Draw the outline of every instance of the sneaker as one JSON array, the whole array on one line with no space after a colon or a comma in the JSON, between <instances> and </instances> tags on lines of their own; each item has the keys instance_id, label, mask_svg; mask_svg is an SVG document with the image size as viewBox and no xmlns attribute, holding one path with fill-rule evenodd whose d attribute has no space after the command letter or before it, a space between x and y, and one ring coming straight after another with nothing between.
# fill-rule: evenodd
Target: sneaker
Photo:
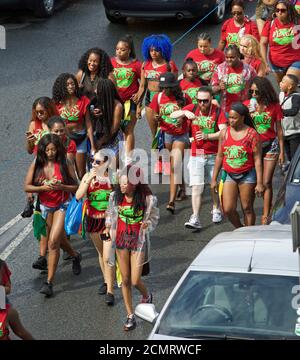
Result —
<instances>
[{"instance_id":1,"label":"sneaker","mask_svg":"<svg viewBox=\"0 0 300 360\"><path fill-rule=\"evenodd\" d=\"M73 259L72 258L71 254L70 256L66 251L63 251L63 260L65 261Z\"/></svg>"},{"instance_id":2,"label":"sneaker","mask_svg":"<svg viewBox=\"0 0 300 360\"><path fill-rule=\"evenodd\" d=\"M47 260L45 256L39 256L37 260L32 264L32 268L44 271L48 270L47 269Z\"/></svg>"},{"instance_id":3,"label":"sneaker","mask_svg":"<svg viewBox=\"0 0 300 360\"><path fill-rule=\"evenodd\" d=\"M113 306L114 304L114 295L110 293L107 293L105 296L105 301L108 306Z\"/></svg>"},{"instance_id":4,"label":"sneaker","mask_svg":"<svg viewBox=\"0 0 300 360\"><path fill-rule=\"evenodd\" d=\"M50 297L53 295L53 284L50 282L46 281L43 285L40 291L40 293L44 294L45 296L49 298Z\"/></svg>"},{"instance_id":5,"label":"sneaker","mask_svg":"<svg viewBox=\"0 0 300 360\"><path fill-rule=\"evenodd\" d=\"M127 331L134 330L136 326L136 322L135 315L133 314L129 315L128 314L126 321L124 325L124 331Z\"/></svg>"},{"instance_id":6,"label":"sneaker","mask_svg":"<svg viewBox=\"0 0 300 360\"><path fill-rule=\"evenodd\" d=\"M34 207L33 202L32 202L28 200L26 205L22 213L21 214L22 217L25 218L30 218L33 214Z\"/></svg>"},{"instance_id":7,"label":"sneaker","mask_svg":"<svg viewBox=\"0 0 300 360\"><path fill-rule=\"evenodd\" d=\"M107 285L106 283L102 283L99 288L98 290L98 294L101 295L105 295L107 292Z\"/></svg>"},{"instance_id":8,"label":"sneaker","mask_svg":"<svg viewBox=\"0 0 300 360\"><path fill-rule=\"evenodd\" d=\"M190 217L189 221L184 224L185 227L191 229L201 229L202 227L201 223L200 222L199 217L196 215L192 214Z\"/></svg>"},{"instance_id":9,"label":"sneaker","mask_svg":"<svg viewBox=\"0 0 300 360\"><path fill-rule=\"evenodd\" d=\"M81 264L82 257L81 253L78 253L77 256L73 257L72 264L72 270L74 275L79 275L81 272L81 267L80 262Z\"/></svg>"},{"instance_id":10,"label":"sneaker","mask_svg":"<svg viewBox=\"0 0 300 360\"><path fill-rule=\"evenodd\" d=\"M155 163L154 172L156 174L161 174L162 172L162 160L160 159Z\"/></svg>"},{"instance_id":11,"label":"sneaker","mask_svg":"<svg viewBox=\"0 0 300 360\"><path fill-rule=\"evenodd\" d=\"M212 215L212 222L215 223L220 223L222 220L223 219L221 211L218 209L216 208L211 211Z\"/></svg>"},{"instance_id":12,"label":"sneaker","mask_svg":"<svg viewBox=\"0 0 300 360\"><path fill-rule=\"evenodd\" d=\"M163 175L167 175L166 176L170 175L171 171L171 166L169 161L163 161L162 164L162 171Z\"/></svg>"},{"instance_id":13,"label":"sneaker","mask_svg":"<svg viewBox=\"0 0 300 360\"><path fill-rule=\"evenodd\" d=\"M146 298L142 297L140 303L152 303L153 301L153 296L151 292Z\"/></svg>"}]
</instances>

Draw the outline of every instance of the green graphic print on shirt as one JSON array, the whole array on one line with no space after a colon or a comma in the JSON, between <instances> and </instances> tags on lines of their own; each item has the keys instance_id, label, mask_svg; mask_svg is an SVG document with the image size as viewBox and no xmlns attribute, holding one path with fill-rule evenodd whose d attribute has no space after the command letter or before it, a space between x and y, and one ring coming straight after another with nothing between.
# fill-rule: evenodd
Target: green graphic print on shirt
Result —
<instances>
[{"instance_id":1,"label":"green graphic print on shirt","mask_svg":"<svg viewBox=\"0 0 300 360\"><path fill-rule=\"evenodd\" d=\"M90 205L94 208L99 211L104 211L106 210L108 206L108 202L110 194L112 190L108 190L100 189L89 193L89 196L88 196L90 203Z\"/></svg>"},{"instance_id":2,"label":"green graphic print on shirt","mask_svg":"<svg viewBox=\"0 0 300 360\"><path fill-rule=\"evenodd\" d=\"M294 34L292 26L291 28L287 29L276 29L273 34L273 40L276 44L281 45L287 45L292 43L294 39Z\"/></svg>"},{"instance_id":3,"label":"green graphic print on shirt","mask_svg":"<svg viewBox=\"0 0 300 360\"><path fill-rule=\"evenodd\" d=\"M114 76L116 80L118 89L119 88L127 88L133 83L134 77L134 73L132 69L133 68L114 68Z\"/></svg>"},{"instance_id":4,"label":"green graphic print on shirt","mask_svg":"<svg viewBox=\"0 0 300 360\"><path fill-rule=\"evenodd\" d=\"M69 121L78 121L79 119L80 110L77 104L76 104L70 109L65 108L67 107L62 108L61 113L60 111L60 116L64 119L65 119Z\"/></svg>"},{"instance_id":5,"label":"green graphic print on shirt","mask_svg":"<svg viewBox=\"0 0 300 360\"><path fill-rule=\"evenodd\" d=\"M215 127L216 121L213 121L211 117L212 116L204 116L202 115L193 120L192 124L194 125L198 125L205 134L215 133Z\"/></svg>"},{"instance_id":6,"label":"green graphic print on shirt","mask_svg":"<svg viewBox=\"0 0 300 360\"><path fill-rule=\"evenodd\" d=\"M193 105L198 103L197 100L197 93L199 89L199 87L194 87L196 88L190 88L186 90L184 90L184 93L188 95L192 100Z\"/></svg>"},{"instance_id":7,"label":"green graphic print on shirt","mask_svg":"<svg viewBox=\"0 0 300 360\"><path fill-rule=\"evenodd\" d=\"M201 62L199 62L197 63L198 69L198 74L201 79L208 81L210 81L212 77L213 73L216 69L217 66L213 61L205 60Z\"/></svg>"},{"instance_id":8,"label":"green graphic print on shirt","mask_svg":"<svg viewBox=\"0 0 300 360\"><path fill-rule=\"evenodd\" d=\"M177 123L177 119L171 118L169 115L176 111L180 109L178 105L173 103L168 103L164 104L161 104L160 110L160 114L164 122L168 123L169 124L176 125Z\"/></svg>"},{"instance_id":9,"label":"green graphic print on shirt","mask_svg":"<svg viewBox=\"0 0 300 360\"><path fill-rule=\"evenodd\" d=\"M243 146L231 145L233 146L227 146L223 147L225 148L224 154L226 157L226 161L229 166L235 169L237 169L241 167L247 162L248 158L247 152L245 151Z\"/></svg>"},{"instance_id":10,"label":"green graphic print on shirt","mask_svg":"<svg viewBox=\"0 0 300 360\"><path fill-rule=\"evenodd\" d=\"M270 128L272 119L269 113L267 112L258 113L260 112L253 112L255 113L251 113L251 115L254 121L256 129L259 134L263 134L267 132Z\"/></svg>"},{"instance_id":11,"label":"green graphic print on shirt","mask_svg":"<svg viewBox=\"0 0 300 360\"><path fill-rule=\"evenodd\" d=\"M244 80L242 74L232 73L231 73L227 75L227 79L226 86L227 92L231 94L235 94L240 93L243 89L244 91L245 85Z\"/></svg>"},{"instance_id":12,"label":"green graphic print on shirt","mask_svg":"<svg viewBox=\"0 0 300 360\"><path fill-rule=\"evenodd\" d=\"M227 44L227 46L235 44L235 45L239 45L239 34L237 33L228 33L226 38Z\"/></svg>"},{"instance_id":13,"label":"green graphic print on shirt","mask_svg":"<svg viewBox=\"0 0 300 360\"><path fill-rule=\"evenodd\" d=\"M119 205L118 207L118 211L119 217L122 221L128 224L137 224L141 222L143 218L143 211L141 210L139 210L137 214L134 214L134 210L133 206L124 205L126 206Z\"/></svg>"}]
</instances>

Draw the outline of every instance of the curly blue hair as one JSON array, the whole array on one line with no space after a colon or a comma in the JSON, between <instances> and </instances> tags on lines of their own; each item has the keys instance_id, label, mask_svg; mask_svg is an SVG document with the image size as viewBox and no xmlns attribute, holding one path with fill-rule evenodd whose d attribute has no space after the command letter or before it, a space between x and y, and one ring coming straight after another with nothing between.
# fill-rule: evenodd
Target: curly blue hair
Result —
<instances>
[{"instance_id":1,"label":"curly blue hair","mask_svg":"<svg viewBox=\"0 0 300 360\"><path fill-rule=\"evenodd\" d=\"M171 60L172 50L173 47L171 42L168 36L164 34L161 34L157 35L152 35L144 39L142 45L142 53L145 60L151 60L150 51L151 48L155 48L155 50L159 51L164 59L169 62Z\"/></svg>"}]
</instances>

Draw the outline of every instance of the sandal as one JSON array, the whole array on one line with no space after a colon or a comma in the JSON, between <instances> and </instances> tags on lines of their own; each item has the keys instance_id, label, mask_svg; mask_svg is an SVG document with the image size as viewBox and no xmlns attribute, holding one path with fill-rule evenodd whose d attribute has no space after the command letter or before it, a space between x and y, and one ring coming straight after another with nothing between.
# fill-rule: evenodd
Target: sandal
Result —
<instances>
[{"instance_id":1,"label":"sandal","mask_svg":"<svg viewBox=\"0 0 300 360\"><path fill-rule=\"evenodd\" d=\"M173 215L175 211L175 207L174 202L169 202L167 206L166 205L166 210L171 212Z\"/></svg>"},{"instance_id":2,"label":"sandal","mask_svg":"<svg viewBox=\"0 0 300 360\"><path fill-rule=\"evenodd\" d=\"M187 199L187 194L186 196L185 189L183 188L179 188L179 189L176 196L175 200L178 201L182 201L186 199Z\"/></svg>"},{"instance_id":3,"label":"sandal","mask_svg":"<svg viewBox=\"0 0 300 360\"><path fill-rule=\"evenodd\" d=\"M268 225L269 223L269 216L262 216L261 219L261 225Z\"/></svg>"}]
</instances>

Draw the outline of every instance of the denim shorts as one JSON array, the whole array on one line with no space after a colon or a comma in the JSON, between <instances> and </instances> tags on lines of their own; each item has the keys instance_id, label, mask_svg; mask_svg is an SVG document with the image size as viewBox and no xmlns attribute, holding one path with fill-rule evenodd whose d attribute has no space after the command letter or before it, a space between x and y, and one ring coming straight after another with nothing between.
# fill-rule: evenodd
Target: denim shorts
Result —
<instances>
[{"instance_id":1,"label":"denim shorts","mask_svg":"<svg viewBox=\"0 0 300 360\"><path fill-rule=\"evenodd\" d=\"M264 147L264 143L262 143L262 159L265 160L277 160L280 150L278 138L273 139L269 144L268 142L268 145Z\"/></svg>"},{"instance_id":2,"label":"denim shorts","mask_svg":"<svg viewBox=\"0 0 300 360\"><path fill-rule=\"evenodd\" d=\"M76 143L76 149L77 153L86 153L87 151L87 138L86 136L85 140L83 140L78 146ZM86 130L84 129L77 132L77 133L81 135L86 134Z\"/></svg>"},{"instance_id":3,"label":"denim shorts","mask_svg":"<svg viewBox=\"0 0 300 360\"><path fill-rule=\"evenodd\" d=\"M41 204L40 205L41 213L43 218L46 219L48 214L50 213L54 214L53 213L59 210L63 212L65 212L67 209L70 202L68 199L67 201L63 203L56 207L49 207L45 205Z\"/></svg>"},{"instance_id":4,"label":"denim shorts","mask_svg":"<svg viewBox=\"0 0 300 360\"><path fill-rule=\"evenodd\" d=\"M166 132L164 132L164 142L168 144L172 144L176 141L185 143L185 144L189 145L189 133L187 133L180 135L173 135Z\"/></svg>"},{"instance_id":5,"label":"denim shorts","mask_svg":"<svg viewBox=\"0 0 300 360\"><path fill-rule=\"evenodd\" d=\"M294 68L298 70L300 70L300 61L297 61L293 63L287 67L279 67L275 65L270 62L271 69L275 72L281 72L285 73L289 68Z\"/></svg>"},{"instance_id":6,"label":"denim shorts","mask_svg":"<svg viewBox=\"0 0 300 360\"><path fill-rule=\"evenodd\" d=\"M203 156L190 156L188 167L189 171L190 181L189 185L191 186L198 185L210 184L212 180L213 172L215 163L216 155L214 154L207 154Z\"/></svg>"},{"instance_id":7,"label":"denim shorts","mask_svg":"<svg viewBox=\"0 0 300 360\"><path fill-rule=\"evenodd\" d=\"M227 175L225 181L226 182L234 182L238 184L244 183L255 184L256 184L257 180L256 176L256 172L255 168L252 168L250 171L245 174L242 178L238 180L234 180L227 172Z\"/></svg>"}]
</instances>

